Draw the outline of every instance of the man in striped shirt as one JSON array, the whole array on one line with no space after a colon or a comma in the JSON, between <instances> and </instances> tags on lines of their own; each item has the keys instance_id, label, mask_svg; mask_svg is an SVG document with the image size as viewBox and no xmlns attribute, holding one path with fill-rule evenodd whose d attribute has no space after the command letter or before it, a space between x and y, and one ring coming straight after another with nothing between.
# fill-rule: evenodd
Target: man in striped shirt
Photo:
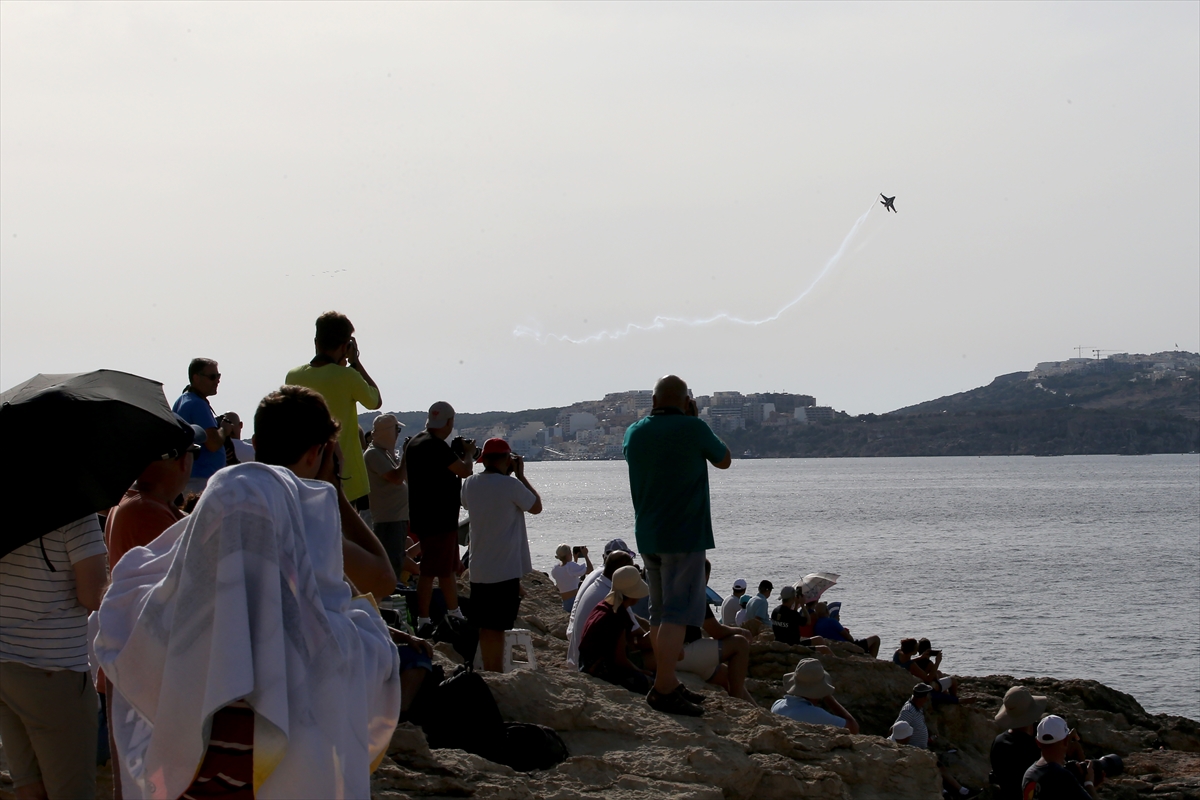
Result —
<instances>
[{"instance_id":1,"label":"man in striped shirt","mask_svg":"<svg viewBox=\"0 0 1200 800\"><path fill-rule=\"evenodd\" d=\"M87 614L98 608L107 584L106 545L95 514L50 532L0 558L0 733L18 797L95 798L98 702L88 669Z\"/></svg>"}]
</instances>

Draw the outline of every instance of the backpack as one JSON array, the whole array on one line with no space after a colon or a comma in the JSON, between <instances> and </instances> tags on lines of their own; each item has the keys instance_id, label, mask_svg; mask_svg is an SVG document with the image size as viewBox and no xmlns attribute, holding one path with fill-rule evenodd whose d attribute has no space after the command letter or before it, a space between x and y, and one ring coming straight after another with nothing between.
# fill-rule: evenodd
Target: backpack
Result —
<instances>
[{"instance_id":1,"label":"backpack","mask_svg":"<svg viewBox=\"0 0 1200 800\"><path fill-rule=\"evenodd\" d=\"M420 719L414 719L424 730L431 748L454 748L484 756L503 735L503 720L496 702L483 678L466 665L462 665L448 678L441 682L424 705Z\"/></svg>"},{"instance_id":2,"label":"backpack","mask_svg":"<svg viewBox=\"0 0 1200 800\"><path fill-rule=\"evenodd\" d=\"M518 771L524 772L549 769L567 759L570 755L565 743L556 731L548 727L529 723L512 722L503 724L503 737L487 757L493 761L504 764Z\"/></svg>"}]
</instances>

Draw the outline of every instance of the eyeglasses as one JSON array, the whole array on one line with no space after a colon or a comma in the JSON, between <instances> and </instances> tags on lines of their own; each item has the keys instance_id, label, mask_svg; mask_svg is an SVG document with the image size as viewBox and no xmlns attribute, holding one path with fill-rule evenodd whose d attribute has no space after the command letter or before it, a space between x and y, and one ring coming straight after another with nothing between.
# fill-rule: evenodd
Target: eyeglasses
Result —
<instances>
[{"instance_id":1,"label":"eyeglasses","mask_svg":"<svg viewBox=\"0 0 1200 800\"><path fill-rule=\"evenodd\" d=\"M203 376L211 380L219 380L221 377L221 373L217 372L218 373L207 374L209 373L199 373Z\"/></svg>"}]
</instances>

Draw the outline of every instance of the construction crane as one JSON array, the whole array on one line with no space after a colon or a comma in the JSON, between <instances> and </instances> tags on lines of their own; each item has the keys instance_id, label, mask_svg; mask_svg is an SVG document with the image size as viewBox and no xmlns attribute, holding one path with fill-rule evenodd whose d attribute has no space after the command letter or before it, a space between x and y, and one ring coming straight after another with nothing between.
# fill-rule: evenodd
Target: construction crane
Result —
<instances>
[{"instance_id":1,"label":"construction crane","mask_svg":"<svg viewBox=\"0 0 1200 800\"><path fill-rule=\"evenodd\" d=\"M1125 351L1117 350L1102 349L1092 348L1091 352L1093 353L1096 360L1100 360L1102 354L1113 354Z\"/></svg>"},{"instance_id":2,"label":"construction crane","mask_svg":"<svg viewBox=\"0 0 1200 800\"><path fill-rule=\"evenodd\" d=\"M1077 352L1077 357L1082 358L1082 352L1086 350L1094 350L1094 348L1087 346L1077 346L1074 348Z\"/></svg>"}]
</instances>

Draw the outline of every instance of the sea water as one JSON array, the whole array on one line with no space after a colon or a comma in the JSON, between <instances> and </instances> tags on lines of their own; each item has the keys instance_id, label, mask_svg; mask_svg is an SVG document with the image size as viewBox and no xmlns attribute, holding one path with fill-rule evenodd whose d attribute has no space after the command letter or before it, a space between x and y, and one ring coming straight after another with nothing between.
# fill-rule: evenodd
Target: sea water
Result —
<instances>
[{"instance_id":1,"label":"sea water","mask_svg":"<svg viewBox=\"0 0 1200 800\"><path fill-rule=\"evenodd\" d=\"M1200 720L1200 457L1193 455L1139 456L736 460L727 472L709 468L715 538L711 587L724 597L736 578L745 578L753 590L764 577L776 585L770 607L777 605L778 588L816 570L842 576L824 599L843 602L842 621L857 638L877 633L883 641L880 655L888 659L902 637L927 637L944 653L942 668L947 674L1000 674L1094 679L1135 696L1150 713L1173 713ZM557 544L588 545L596 565L604 542L621 536L636 550L626 466L623 461L529 463L526 474L544 498L544 513L528 520L535 569L550 571Z\"/></svg>"}]
</instances>

